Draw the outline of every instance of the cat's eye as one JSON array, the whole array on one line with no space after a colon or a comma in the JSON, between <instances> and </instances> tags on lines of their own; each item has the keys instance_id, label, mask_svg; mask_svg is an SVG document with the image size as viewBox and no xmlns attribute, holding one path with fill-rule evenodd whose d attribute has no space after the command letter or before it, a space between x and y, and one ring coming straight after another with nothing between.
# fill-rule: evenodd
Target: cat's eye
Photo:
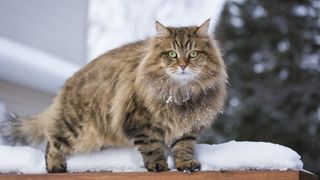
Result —
<instances>
[{"instance_id":1,"label":"cat's eye","mask_svg":"<svg viewBox=\"0 0 320 180\"><path fill-rule=\"evenodd\" d=\"M189 54L190 59L191 58L193 58L197 57L198 53L197 51L191 51Z\"/></svg>"},{"instance_id":2,"label":"cat's eye","mask_svg":"<svg viewBox=\"0 0 320 180\"><path fill-rule=\"evenodd\" d=\"M169 51L168 53L169 57L174 58L178 57L177 56L177 53L174 51Z\"/></svg>"}]
</instances>

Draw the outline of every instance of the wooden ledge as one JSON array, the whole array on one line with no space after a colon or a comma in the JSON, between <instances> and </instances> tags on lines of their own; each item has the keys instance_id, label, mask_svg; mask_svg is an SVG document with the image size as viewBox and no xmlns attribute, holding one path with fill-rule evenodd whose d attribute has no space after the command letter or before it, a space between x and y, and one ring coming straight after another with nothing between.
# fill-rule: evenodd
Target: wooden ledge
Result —
<instances>
[{"instance_id":1,"label":"wooden ledge","mask_svg":"<svg viewBox=\"0 0 320 180\"><path fill-rule=\"evenodd\" d=\"M169 179L180 180L186 179L195 180L203 179L205 180L209 179L220 180L229 180L233 179L240 180L318 180L318 177L315 175L310 173L298 171L222 171L204 171L188 174L177 172L149 173L151 172L121 172L113 173L109 172L103 173L75 173L53 174L0 174L0 180L38 180L42 179L57 180L55 179L64 180L70 179L91 180L97 179L102 180L122 180L126 179L141 180L171 180Z\"/></svg>"}]
</instances>

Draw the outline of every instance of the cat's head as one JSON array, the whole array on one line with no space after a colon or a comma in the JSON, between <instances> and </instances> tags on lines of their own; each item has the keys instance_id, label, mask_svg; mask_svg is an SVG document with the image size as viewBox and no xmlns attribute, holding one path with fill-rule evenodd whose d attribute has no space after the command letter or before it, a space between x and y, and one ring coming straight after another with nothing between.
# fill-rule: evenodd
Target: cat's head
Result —
<instances>
[{"instance_id":1,"label":"cat's head","mask_svg":"<svg viewBox=\"0 0 320 180\"><path fill-rule=\"evenodd\" d=\"M147 55L142 64L142 71L148 76L152 76L153 80L161 79L164 81L169 81L181 85L192 84L192 82L198 82L207 83L214 82L221 74L225 75L225 67L219 51L213 38L208 33L208 31L210 20L206 20L201 26L179 27L167 27L156 21L156 28L157 34L149 42Z\"/></svg>"}]
</instances>

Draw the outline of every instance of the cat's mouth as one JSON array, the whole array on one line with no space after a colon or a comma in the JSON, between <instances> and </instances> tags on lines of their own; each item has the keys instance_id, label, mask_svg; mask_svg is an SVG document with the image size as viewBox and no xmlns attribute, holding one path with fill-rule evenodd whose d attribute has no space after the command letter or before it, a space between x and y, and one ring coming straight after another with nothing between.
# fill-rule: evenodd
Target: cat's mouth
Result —
<instances>
[{"instance_id":1,"label":"cat's mouth","mask_svg":"<svg viewBox=\"0 0 320 180\"><path fill-rule=\"evenodd\" d=\"M177 70L172 72L168 72L169 75L175 80L181 82L187 82L193 79L194 79L195 75L194 71L193 73L189 68L187 68L183 70L181 69L177 69Z\"/></svg>"}]
</instances>

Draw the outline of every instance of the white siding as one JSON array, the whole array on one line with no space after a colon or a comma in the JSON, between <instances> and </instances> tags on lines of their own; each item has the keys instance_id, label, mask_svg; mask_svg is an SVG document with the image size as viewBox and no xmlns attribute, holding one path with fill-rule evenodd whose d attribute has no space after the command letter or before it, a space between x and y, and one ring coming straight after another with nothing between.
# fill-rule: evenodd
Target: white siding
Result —
<instances>
[{"instance_id":1,"label":"white siding","mask_svg":"<svg viewBox=\"0 0 320 180\"><path fill-rule=\"evenodd\" d=\"M86 38L87 16L87 0L0 0L0 36L2 36L22 43L23 44L33 46L56 56L66 59L71 62L81 65L85 63L86 57Z\"/></svg>"}]
</instances>

